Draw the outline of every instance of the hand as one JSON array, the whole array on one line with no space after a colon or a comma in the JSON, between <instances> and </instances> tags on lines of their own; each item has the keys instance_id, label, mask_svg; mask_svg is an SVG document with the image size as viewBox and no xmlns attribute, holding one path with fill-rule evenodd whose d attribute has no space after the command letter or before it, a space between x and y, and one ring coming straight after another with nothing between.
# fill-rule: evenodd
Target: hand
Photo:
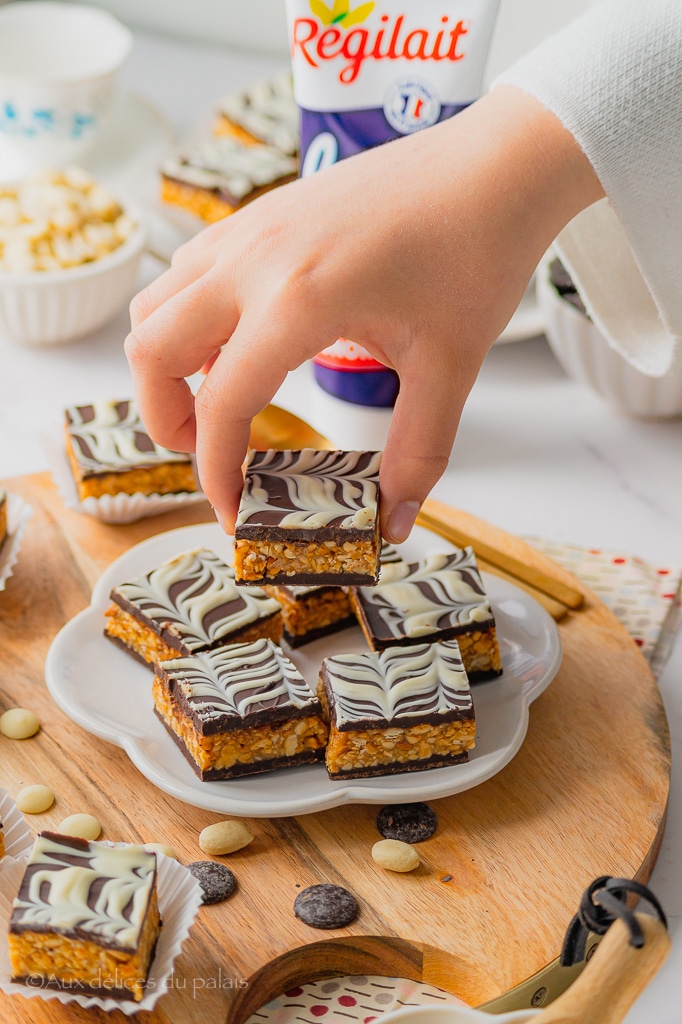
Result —
<instances>
[{"instance_id":1,"label":"hand","mask_svg":"<svg viewBox=\"0 0 682 1024\"><path fill-rule=\"evenodd\" d=\"M383 457L381 475L383 536L396 542L405 539L422 502L447 465L464 403L486 354L513 314L544 251L564 225L578 212L602 195L601 186L574 139L542 105L519 90L502 86L459 115L432 128L355 156L311 177L273 191L200 234L176 252L170 269L132 301L132 331L125 344L142 417L153 438L165 447L195 452L202 486L226 530L232 531L242 485L242 469L252 417L269 403L288 372L342 336L358 341L375 357L398 372L401 384ZM209 371L194 398L185 379L204 367Z\"/></svg>"}]
</instances>

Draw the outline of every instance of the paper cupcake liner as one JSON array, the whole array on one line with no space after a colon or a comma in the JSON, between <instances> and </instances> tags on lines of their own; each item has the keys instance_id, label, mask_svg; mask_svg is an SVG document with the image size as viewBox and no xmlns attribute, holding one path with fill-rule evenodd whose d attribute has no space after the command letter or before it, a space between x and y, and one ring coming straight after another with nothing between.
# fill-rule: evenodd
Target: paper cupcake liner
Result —
<instances>
[{"instance_id":1,"label":"paper cupcake liner","mask_svg":"<svg viewBox=\"0 0 682 1024\"><path fill-rule=\"evenodd\" d=\"M43 436L43 443L47 453L54 482L66 507L91 516L107 524L126 524L140 519L205 501L206 497L201 491L166 494L145 495L140 493L132 494L105 495L99 498L90 497L82 501L78 497L77 491L66 453L54 436Z\"/></svg>"},{"instance_id":2,"label":"paper cupcake liner","mask_svg":"<svg viewBox=\"0 0 682 1024\"><path fill-rule=\"evenodd\" d=\"M26 525L32 514L32 508L18 496L7 492L7 517L8 533L0 549L0 591L5 589L6 583L13 573L13 568L17 560L22 538Z\"/></svg>"},{"instance_id":3,"label":"paper cupcake liner","mask_svg":"<svg viewBox=\"0 0 682 1024\"><path fill-rule=\"evenodd\" d=\"M3 828L6 856L17 860L26 859L32 847L32 839L26 821L14 802L4 789L0 789L0 818Z\"/></svg>"},{"instance_id":4,"label":"paper cupcake liner","mask_svg":"<svg viewBox=\"0 0 682 1024\"><path fill-rule=\"evenodd\" d=\"M76 1003L83 1008L98 1007L108 1012L119 1010L128 1017L142 1010L152 1010L170 986L174 963L188 935L202 900L201 887L185 866L170 858L157 853L158 875L158 897L162 926L144 997L139 1002L79 994L75 991L35 987L12 982L7 943L0 943L0 991L10 995L20 995L25 998L56 999L62 1003ZM7 934L15 895L18 891L25 868L25 862L6 856L0 862L0 934Z\"/></svg>"}]
</instances>

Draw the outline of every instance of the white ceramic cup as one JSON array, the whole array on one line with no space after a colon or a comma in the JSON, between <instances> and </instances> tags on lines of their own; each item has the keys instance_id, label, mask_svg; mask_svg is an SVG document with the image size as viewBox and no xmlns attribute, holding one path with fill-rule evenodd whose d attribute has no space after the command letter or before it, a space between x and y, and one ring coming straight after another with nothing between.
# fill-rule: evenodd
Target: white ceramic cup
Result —
<instances>
[{"instance_id":1,"label":"white ceramic cup","mask_svg":"<svg viewBox=\"0 0 682 1024\"><path fill-rule=\"evenodd\" d=\"M21 177L42 169L77 162L94 146L113 102L117 74L127 58L132 45L132 34L115 18L97 7L44 0L24 0L0 7L0 177L4 180Z\"/></svg>"}]
</instances>

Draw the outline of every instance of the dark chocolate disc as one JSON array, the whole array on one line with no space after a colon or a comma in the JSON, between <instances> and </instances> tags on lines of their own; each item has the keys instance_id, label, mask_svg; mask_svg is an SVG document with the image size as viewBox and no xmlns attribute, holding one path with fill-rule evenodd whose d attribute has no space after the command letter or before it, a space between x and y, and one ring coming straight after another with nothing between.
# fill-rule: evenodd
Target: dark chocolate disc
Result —
<instances>
[{"instance_id":1,"label":"dark chocolate disc","mask_svg":"<svg viewBox=\"0 0 682 1024\"><path fill-rule=\"evenodd\" d=\"M236 879L232 872L224 866L214 861L198 861L189 864L188 868L191 873L198 881L201 887L203 895L202 904L214 904L228 899L234 892L236 888Z\"/></svg>"},{"instance_id":2,"label":"dark chocolate disc","mask_svg":"<svg viewBox=\"0 0 682 1024\"><path fill-rule=\"evenodd\" d=\"M332 884L324 883L311 886L301 891L294 900L294 914L301 920L312 927L323 929L331 929L343 927L351 923L356 917L359 911L359 906L354 896L345 888Z\"/></svg>"},{"instance_id":3,"label":"dark chocolate disc","mask_svg":"<svg viewBox=\"0 0 682 1024\"><path fill-rule=\"evenodd\" d=\"M396 840L411 844L415 844L429 839L436 831L438 824L437 814L426 803L411 803L398 805L389 805L382 808L377 815L376 824L378 830L384 838Z\"/></svg>"}]
</instances>

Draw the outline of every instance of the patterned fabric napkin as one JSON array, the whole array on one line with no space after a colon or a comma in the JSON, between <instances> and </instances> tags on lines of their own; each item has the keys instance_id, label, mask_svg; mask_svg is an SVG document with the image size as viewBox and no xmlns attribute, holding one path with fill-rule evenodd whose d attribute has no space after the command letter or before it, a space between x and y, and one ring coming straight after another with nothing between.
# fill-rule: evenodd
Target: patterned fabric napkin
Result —
<instances>
[{"instance_id":1,"label":"patterned fabric napkin","mask_svg":"<svg viewBox=\"0 0 682 1024\"><path fill-rule=\"evenodd\" d=\"M466 1005L456 997L434 987L399 978L355 976L316 982L294 988L269 1003L251 1017L246 1024L368 1024L384 1014L410 1006Z\"/></svg>"},{"instance_id":2,"label":"patterned fabric napkin","mask_svg":"<svg viewBox=\"0 0 682 1024\"><path fill-rule=\"evenodd\" d=\"M616 552L591 549L534 538L526 538L532 545L565 568L592 590L624 625L650 664L655 675L660 676L670 655L681 618L681 601L682 569L650 564L637 557Z\"/></svg>"},{"instance_id":3,"label":"patterned fabric napkin","mask_svg":"<svg viewBox=\"0 0 682 1024\"><path fill-rule=\"evenodd\" d=\"M655 675L660 675L669 657L682 616L682 568L652 565L636 557L615 552L591 549L529 537L528 542L561 565L592 590L624 625L649 662ZM459 999L437 988L399 978L371 977L333 978L294 988L269 1003L249 1019L248 1024L366 1024L387 1013L408 1006L465 1005Z\"/></svg>"}]
</instances>

